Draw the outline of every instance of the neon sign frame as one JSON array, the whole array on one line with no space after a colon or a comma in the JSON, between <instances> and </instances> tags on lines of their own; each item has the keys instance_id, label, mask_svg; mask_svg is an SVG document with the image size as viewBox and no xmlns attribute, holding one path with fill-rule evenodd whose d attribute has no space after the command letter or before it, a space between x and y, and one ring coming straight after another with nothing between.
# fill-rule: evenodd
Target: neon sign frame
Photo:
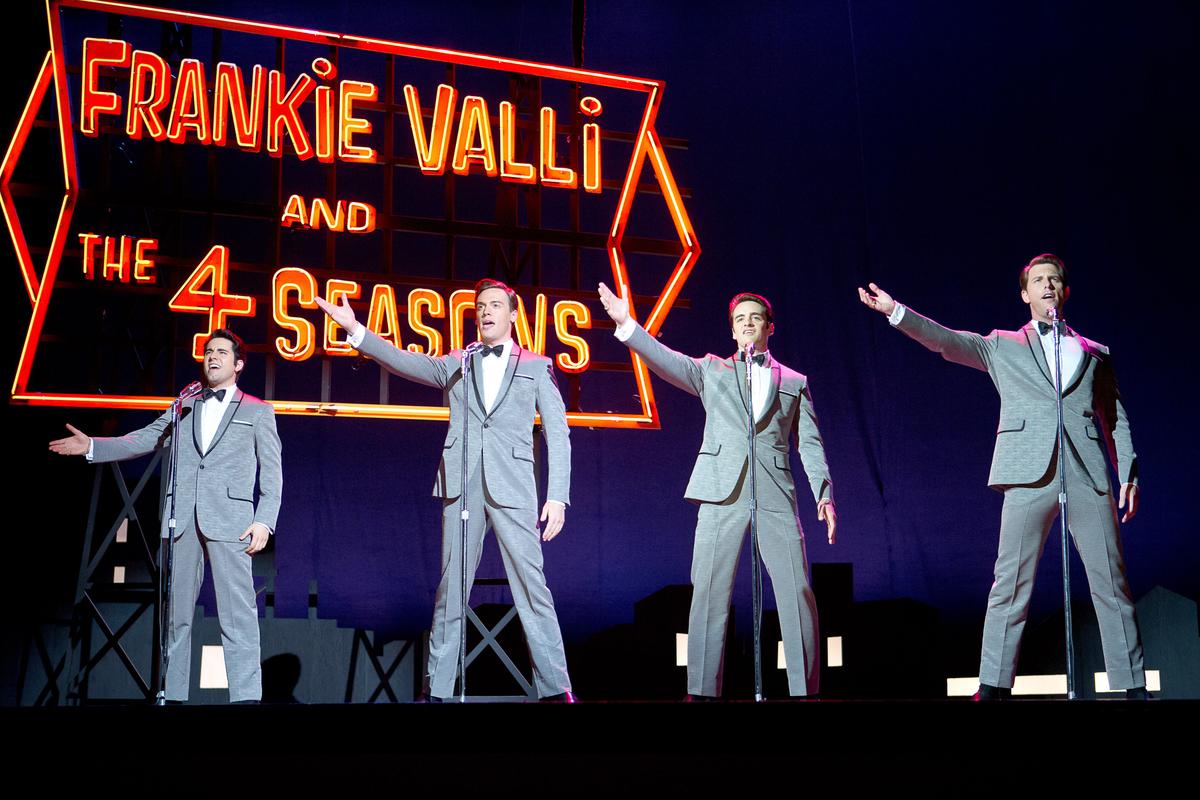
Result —
<instances>
[{"instance_id":1,"label":"neon sign frame","mask_svg":"<svg viewBox=\"0 0 1200 800\"><path fill-rule=\"evenodd\" d=\"M99 394L43 393L29 390L29 379L79 194L72 112L68 95L67 68L59 9L73 8L285 39L626 90L643 93L646 101L613 219L607 231L606 251L617 290L632 289L622 244L643 168L648 160L683 250L643 325L652 336L659 332L700 254L700 247L655 125L664 89L663 81L357 36L102 0L47 0L47 18L51 43L0 167L0 207L16 251L18 264L33 309L11 388L11 399L14 404L152 410L162 409L172 398ZM39 276L19 218L10 186L16 166L52 82L54 86L63 169L63 197L45 264ZM447 407L271 400L279 414L426 420L448 420ZM568 412L569 424L597 427L658 428L659 417L647 368L638 356L630 353L641 412L636 414Z\"/></svg>"}]
</instances>

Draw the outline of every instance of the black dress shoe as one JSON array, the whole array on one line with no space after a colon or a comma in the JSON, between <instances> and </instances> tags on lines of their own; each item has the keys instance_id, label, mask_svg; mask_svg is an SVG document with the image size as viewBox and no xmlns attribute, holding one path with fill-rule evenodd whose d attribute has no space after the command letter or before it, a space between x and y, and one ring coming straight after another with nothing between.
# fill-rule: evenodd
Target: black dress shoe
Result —
<instances>
[{"instance_id":1,"label":"black dress shoe","mask_svg":"<svg viewBox=\"0 0 1200 800\"><path fill-rule=\"evenodd\" d=\"M981 702L1002 701L1011 699L1011 689L992 686L981 683L978 690L970 699L974 702Z\"/></svg>"},{"instance_id":2,"label":"black dress shoe","mask_svg":"<svg viewBox=\"0 0 1200 800\"><path fill-rule=\"evenodd\" d=\"M1149 700L1154 699L1152 695L1145 686L1141 687L1138 687L1126 689L1125 699L1130 700Z\"/></svg>"},{"instance_id":3,"label":"black dress shoe","mask_svg":"<svg viewBox=\"0 0 1200 800\"><path fill-rule=\"evenodd\" d=\"M246 699L248 700L231 701L231 705L259 705L261 701L254 699Z\"/></svg>"},{"instance_id":4,"label":"black dress shoe","mask_svg":"<svg viewBox=\"0 0 1200 800\"><path fill-rule=\"evenodd\" d=\"M557 694L539 698L539 702L546 703L558 703L573 704L581 702L572 691L569 690L564 692Z\"/></svg>"},{"instance_id":5,"label":"black dress shoe","mask_svg":"<svg viewBox=\"0 0 1200 800\"><path fill-rule=\"evenodd\" d=\"M691 694L687 694L682 702L689 703L721 702L719 697L699 695Z\"/></svg>"},{"instance_id":6,"label":"black dress shoe","mask_svg":"<svg viewBox=\"0 0 1200 800\"><path fill-rule=\"evenodd\" d=\"M439 704L447 702L446 699L426 693L420 696L415 702L419 704Z\"/></svg>"}]
</instances>

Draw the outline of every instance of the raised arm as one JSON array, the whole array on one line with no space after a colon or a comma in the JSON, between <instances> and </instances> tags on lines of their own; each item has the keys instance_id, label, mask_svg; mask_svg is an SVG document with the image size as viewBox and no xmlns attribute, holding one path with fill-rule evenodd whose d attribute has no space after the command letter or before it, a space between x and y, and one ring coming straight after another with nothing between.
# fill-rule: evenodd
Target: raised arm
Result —
<instances>
[{"instance_id":1,"label":"raised arm","mask_svg":"<svg viewBox=\"0 0 1200 800\"><path fill-rule=\"evenodd\" d=\"M996 336L985 336L972 332L952 330L899 304L887 293L875 284L869 283L870 292L858 287L859 300L866 306L888 317L889 323L930 350L941 354L946 360L985 371L989 369L996 342Z\"/></svg>"},{"instance_id":2,"label":"raised arm","mask_svg":"<svg viewBox=\"0 0 1200 800\"><path fill-rule=\"evenodd\" d=\"M668 348L648 333L629 316L628 287L623 287L623 297L618 297L603 283L599 283L598 290L601 302L610 317L617 325L616 337L642 357L654 372L672 385L699 397L703 388L704 371L702 366L703 360L690 357Z\"/></svg>"},{"instance_id":3,"label":"raised arm","mask_svg":"<svg viewBox=\"0 0 1200 800\"><path fill-rule=\"evenodd\" d=\"M330 318L347 332L351 346L380 363L390 372L418 383L439 388L445 388L453 371L447 364L454 361L446 357L436 358L428 355L409 352L385 341L357 321L347 299L344 295L336 307L320 297L315 298L318 305Z\"/></svg>"}]
</instances>

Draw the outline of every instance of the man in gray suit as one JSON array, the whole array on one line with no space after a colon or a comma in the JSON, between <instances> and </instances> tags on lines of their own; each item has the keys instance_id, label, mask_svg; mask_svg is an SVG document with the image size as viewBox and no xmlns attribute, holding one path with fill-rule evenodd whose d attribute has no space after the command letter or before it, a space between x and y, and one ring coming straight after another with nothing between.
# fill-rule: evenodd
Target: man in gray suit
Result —
<instances>
[{"instance_id":1,"label":"man in gray suit","mask_svg":"<svg viewBox=\"0 0 1200 800\"><path fill-rule=\"evenodd\" d=\"M693 592L689 619L687 668L689 700L720 697L724 648L733 580L750 513L748 426L751 409L754 415L760 551L775 590L791 696L814 696L818 693L820 658L816 603L809 580L805 544L797 513L797 499L789 462L790 439L794 434L820 518L826 522L829 544L835 541L836 517L827 462L806 377L782 365L769 354L766 343L774 330L771 305L764 297L746 292L734 297L728 309L733 338L739 348L737 356L692 358L667 348L638 325L629 314L628 289L619 298L601 282L598 292L603 306L617 326L616 335L667 382L700 398L707 413L703 439L684 497L699 505L692 566ZM752 343L756 354L751 361L753 397L747 397L745 350Z\"/></svg>"},{"instance_id":2,"label":"man in gray suit","mask_svg":"<svg viewBox=\"0 0 1200 800\"><path fill-rule=\"evenodd\" d=\"M217 329L205 343L203 394L183 402L177 448L176 529L168 638L166 700L180 703L189 697L192 622L204 572L205 556L211 562L230 697L233 703L258 703L262 695L258 617L250 558L264 548L277 522L282 488L281 447L272 406L237 389L236 381L245 364L242 339L226 329ZM171 415L169 410L145 427L119 438L90 437L68 424L72 436L49 443L51 451L66 455L84 455L93 463L132 459L169 444ZM167 514L162 521L162 538L169 536Z\"/></svg>"},{"instance_id":3,"label":"man in gray suit","mask_svg":"<svg viewBox=\"0 0 1200 800\"><path fill-rule=\"evenodd\" d=\"M1057 406L1051 309L1060 317L1069 293L1065 264L1049 252L1035 257L1020 272L1021 299L1030 307L1031 321L1018 331L992 331L988 336L948 329L903 306L872 282L869 292L859 287L860 301L887 316L893 326L947 360L988 372L1000 395L1001 411L988 484L1004 494L997 559L985 617L977 701L1008 698L1014 681L1021 639L1039 558L1058 511ZM1061 340L1064 420L1066 442L1065 467L1071 533L1086 571L1099 626L1110 689L1126 689L1129 697L1146 697L1142 650L1133 601L1126 577L1116 509L1129 506L1121 521L1132 519L1138 509L1138 462L1108 348L1066 328ZM1120 480L1119 502L1114 504L1105 455L1113 460Z\"/></svg>"},{"instance_id":4,"label":"man in gray suit","mask_svg":"<svg viewBox=\"0 0 1200 800\"><path fill-rule=\"evenodd\" d=\"M451 416L433 493L443 500L442 574L436 593L428 662L429 697L434 703L453 696L458 662L460 630L464 614L461 604L461 459L467 458L468 502L467 584L468 594L480 559L487 524L495 531L533 664L534 683L541 700L574 703L558 621L545 577L539 536L533 436L535 411L540 414L548 452L549 486L539 521L545 523L540 540L550 542L562 529L569 500L570 444L565 408L554 377L552 360L521 348L511 337L519 303L515 292L502 282L484 279L476 284L476 323L483 346L471 355L469 387L462 381L463 350L436 357L399 349L358 323L345 297L338 307L318 298L319 306L348 333L347 343L398 376L442 390ZM461 439L463 415L467 415L469 451L465 453Z\"/></svg>"}]
</instances>

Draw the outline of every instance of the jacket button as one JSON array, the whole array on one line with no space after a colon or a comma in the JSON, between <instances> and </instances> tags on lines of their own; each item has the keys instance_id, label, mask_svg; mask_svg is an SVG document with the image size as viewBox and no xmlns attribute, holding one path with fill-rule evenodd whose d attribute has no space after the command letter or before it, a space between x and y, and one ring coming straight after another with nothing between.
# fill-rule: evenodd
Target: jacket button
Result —
<instances>
[{"instance_id":1,"label":"jacket button","mask_svg":"<svg viewBox=\"0 0 1200 800\"><path fill-rule=\"evenodd\" d=\"M482 427L485 428L491 427L490 426L490 422L486 422L485 420Z\"/></svg>"},{"instance_id":2,"label":"jacket button","mask_svg":"<svg viewBox=\"0 0 1200 800\"><path fill-rule=\"evenodd\" d=\"M204 464L200 464L199 467L199 469L203 470L205 468Z\"/></svg>"}]
</instances>

